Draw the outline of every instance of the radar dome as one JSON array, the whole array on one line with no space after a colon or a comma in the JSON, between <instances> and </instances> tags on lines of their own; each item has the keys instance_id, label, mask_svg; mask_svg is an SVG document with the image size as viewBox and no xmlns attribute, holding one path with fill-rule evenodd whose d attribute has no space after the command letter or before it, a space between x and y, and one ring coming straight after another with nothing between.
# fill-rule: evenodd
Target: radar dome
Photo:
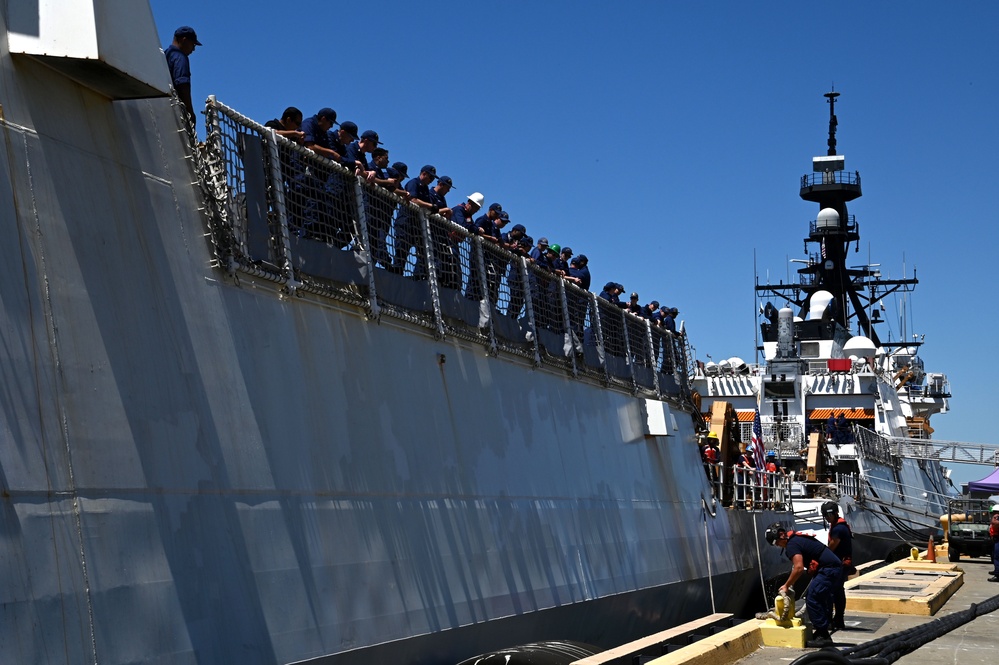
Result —
<instances>
[{"instance_id":1,"label":"radar dome","mask_svg":"<svg viewBox=\"0 0 999 665\"><path fill-rule=\"evenodd\" d=\"M823 208L818 214L816 221L816 229L834 229L839 227L840 219L840 215L835 209L829 208Z\"/></svg>"},{"instance_id":2,"label":"radar dome","mask_svg":"<svg viewBox=\"0 0 999 665\"><path fill-rule=\"evenodd\" d=\"M833 300L833 296L830 292L823 290L818 290L812 294L810 301L809 320L820 320L828 304Z\"/></svg>"},{"instance_id":3,"label":"radar dome","mask_svg":"<svg viewBox=\"0 0 999 665\"><path fill-rule=\"evenodd\" d=\"M748 367L745 361L738 357L733 357L728 360L729 365L735 373L740 374L748 371Z\"/></svg>"},{"instance_id":4,"label":"radar dome","mask_svg":"<svg viewBox=\"0 0 999 665\"><path fill-rule=\"evenodd\" d=\"M844 344L843 349L844 353L849 357L856 358L862 358L873 357L876 352L876 348L872 340L864 336L856 336L851 338Z\"/></svg>"}]
</instances>

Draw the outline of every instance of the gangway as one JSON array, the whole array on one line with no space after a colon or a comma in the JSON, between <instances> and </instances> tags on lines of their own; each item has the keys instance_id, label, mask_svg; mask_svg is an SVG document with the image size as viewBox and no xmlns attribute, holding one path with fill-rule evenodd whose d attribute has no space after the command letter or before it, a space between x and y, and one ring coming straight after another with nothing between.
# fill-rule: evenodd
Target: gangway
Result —
<instances>
[{"instance_id":1,"label":"gangway","mask_svg":"<svg viewBox=\"0 0 999 665\"><path fill-rule=\"evenodd\" d=\"M991 466L999 466L999 444L987 444L895 437L889 439L893 454L906 458Z\"/></svg>"}]
</instances>

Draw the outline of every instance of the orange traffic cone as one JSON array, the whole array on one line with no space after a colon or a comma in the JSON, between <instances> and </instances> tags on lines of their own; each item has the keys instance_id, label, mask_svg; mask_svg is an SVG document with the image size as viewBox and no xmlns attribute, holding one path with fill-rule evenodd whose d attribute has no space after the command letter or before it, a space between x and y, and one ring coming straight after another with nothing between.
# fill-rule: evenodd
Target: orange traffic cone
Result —
<instances>
[{"instance_id":1,"label":"orange traffic cone","mask_svg":"<svg viewBox=\"0 0 999 665\"><path fill-rule=\"evenodd\" d=\"M931 533L928 543L927 558L929 562L936 563L935 549L934 538Z\"/></svg>"}]
</instances>

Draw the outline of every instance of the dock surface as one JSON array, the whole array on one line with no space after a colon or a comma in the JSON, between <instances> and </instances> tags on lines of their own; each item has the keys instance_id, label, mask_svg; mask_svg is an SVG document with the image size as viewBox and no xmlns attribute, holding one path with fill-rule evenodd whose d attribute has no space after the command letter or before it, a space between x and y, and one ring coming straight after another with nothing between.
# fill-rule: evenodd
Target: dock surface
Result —
<instances>
[{"instance_id":1,"label":"dock surface","mask_svg":"<svg viewBox=\"0 0 999 665\"><path fill-rule=\"evenodd\" d=\"M921 613L900 613L896 611L856 611L848 608L845 616L846 630L833 634L836 647L850 647L903 631L967 609L974 603L981 603L999 594L999 583L987 582L993 566L987 558L961 559L957 565L964 573L963 584L938 608L933 616ZM953 664L958 665L992 665L999 660L999 610L964 624L895 661L901 665ZM800 656L816 650L773 647L763 647L738 661L742 665L773 665L790 663Z\"/></svg>"}]
</instances>

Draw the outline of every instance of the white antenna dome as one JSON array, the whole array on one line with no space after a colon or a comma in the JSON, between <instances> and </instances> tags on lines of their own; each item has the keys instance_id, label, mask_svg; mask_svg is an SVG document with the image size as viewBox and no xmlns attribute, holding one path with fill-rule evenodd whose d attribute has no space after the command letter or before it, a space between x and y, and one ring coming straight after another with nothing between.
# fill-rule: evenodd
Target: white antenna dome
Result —
<instances>
[{"instance_id":1,"label":"white antenna dome","mask_svg":"<svg viewBox=\"0 0 999 665\"><path fill-rule=\"evenodd\" d=\"M844 353L849 357L854 358L865 358L875 356L876 348L872 340L864 336L856 336L851 338L844 344L843 349Z\"/></svg>"},{"instance_id":2,"label":"white antenna dome","mask_svg":"<svg viewBox=\"0 0 999 665\"><path fill-rule=\"evenodd\" d=\"M809 320L820 320L828 304L833 300L833 296L830 292L823 290L819 290L813 293L810 301Z\"/></svg>"},{"instance_id":3,"label":"white antenna dome","mask_svg":"<svg viewBox=\"0 0 999 665\"><path fill-rule=\"evenodd\" d=\"M829 208L823 208L818 214L816 221L816 229L834 229L839 227L840 219L840 215L835 209Z\"/></svg>"}]
</instances>

